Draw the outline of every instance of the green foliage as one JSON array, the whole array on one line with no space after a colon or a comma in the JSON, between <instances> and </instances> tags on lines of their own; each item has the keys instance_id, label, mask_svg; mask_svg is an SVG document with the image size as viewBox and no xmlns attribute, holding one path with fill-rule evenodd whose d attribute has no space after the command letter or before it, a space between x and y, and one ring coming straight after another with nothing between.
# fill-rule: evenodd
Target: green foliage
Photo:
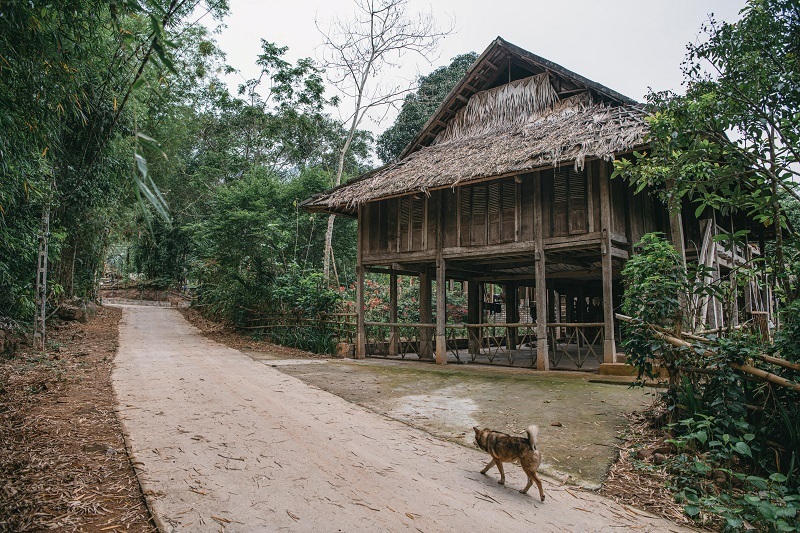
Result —
<instances>
[{"instance_id":1,"label":"green foliage","mask_svg":"<svg viewBox=\"0 0 800 533\"><path fill-rule=\"evenodd\" d=\"M733 283L713 282L701 272L691 274L687 284L674 274L677 264L666 248L650 246L640 261L631 260L626 268L627 287L624 310L640 319L623 327L623 338L641 375L651 373L650 361L658 361L671 371L668 404L675 422L670 428L677 451L665 462L674 479L672 489L690 518L729 530L798 531L800 502L800 403L794 390L753 379L736 369L744 363L796 382L791 370L765 364L760 355L769 351L789 360L798 360L796 339L800 336L797 235L798 194L796 184L800 155L800 8L792 0L749 0L737 23L711 21L702 28L706 38L690 45L683 69L687 94L653 93L648 96L650 136L649 152L615 162L615 175L622 175L639 189L656 190L673 212L693 203L698 216L707 209L746 220L745 228L721 243L726 247L762 226L774 235L764 262L736 268L738 278L746 279L761 268L775 278L782 327L772 346L759 335L728 331L681 349L663 341L655 325L678 337L683 323L680 317L692 317L690 303L694 294L713 294L734 308ZM680 310L678 294L684 295L686 307ZM651 268L644 262L646 256L655 259Z\"/></svg>"},{"instance_id":2,"label":"green foliage","mask_svg":"<svg viewBox=\"0 0 800 533\"><path fill-rule=\"evenodd\" d=\"M684 512L693 519L707 525L714 523L726 530L736 531L744 529L745 523L762 531L797 531L800 512L800 494L797 483L789 483L786 475L776 471L764 477L743 472L740 465L750 463L753 457L752 446L757 445L757 429L744 421L740 421L738 430L734 435L719 426L717 418L701 415L672 424L672 428L679 436L671 441L676 445L680 453L671 457L666 466L672 475L671 484L677 503L684 503Z\"/></svg>"},{"instance_id":3,"label":"green foliage","mask_svg":"<svg viewBox=\"0 0 800 533\"><path fill-rule=\"evenodd\" d=\"M52 2L5 2L0 5L0 47L3 51L0 72L0 218L0 309L16 318L30 319L40 219L44 211L50 213L51 233L59 238L51 242L50 281L63 297L78 295L94 296L115 210L133 194L158 198L158 193L141 152L151 139L137 131L137 117L147 113L143 101L177 75L173 37L181 34L195 6L189 3L154 0L118 2L59 0ZM227 9L226 1L208 1L211 16L221 16ZM156 202L164 210L163 198Z\"/></svg>"},{"instance_id":4,"label":"green foliage","mask_svg":"<svg viewBox=\"0 0 800 533\"><path fill-rule=\"evenodd\" d=\"M270 302L272 309L281 314L289 314L303 316L315 316L321 313L333 313L341 302L341 296L339 292L327 286L320 271L303 271L299 265L292 263L286 271L275 278L271 292L272 298Z\"/></svg>"},{"instance_id":5,"label":"green foliage","mask_svg":"<svg viewBox=\"0 0 800 533\"><path fill-rule=\"evenodd\" d=\"M736 212L748 218L748 228L766 227L780 228L796 237L796 230L788 226L784 206L789 199L800 200L796 182L800 174L800 114L796 113L800 106L800 10L793 0L750 0L742 11L742 19L732 24L710 20L703 28L706 39L690 45L683 69L687 89L685 95L664 92L648 94L650 137L648 154L637 154L634 159L615 162L615 174L625 176L640 190L649 187L659 190L671 209L679 209L683 201L694 202L698 214L708 207L725 214ZM786 279L783 238L779 231L770 263L784 293L790 290Z\"/></svg>"},{"instance_id":6,"label":"green foliage","mask_svg":"<svg viewBox=\"0 0 800 533\"><path fill-rule=\"evenodd\" d=\"M800 410L794 390L745 379L734 367L740 363L757 364L765 348L763 338L744 329L689 347L676 347L662 340L661 331L676 336L685 310L676 295L704 291L703 282L694 287L687 283L680 259L670 245L656 235L647 234L637 246L642 251L630 259L624 271L626 290L623 301L623 313L635 316L634 321L622 325L623 346L640 376L655 377L654 364L667 367L670 387L665 397L673 423L669 427L677 453L668 457L666 465L672 475L672 489L687 514L700 523L718 523L723 520L725 529L738 530L746 523L767 531L793 531L797 524L797 513L800 506ZM791 356L794 349L800 308L795 301L784 309L785 330L779 332L773 351L780 347L782 357ZM770 368L770 372L792 379L790 370Z\"/></svg>"},{"instance_id":7,"label":"green foliage","mask_svg":"<svg viewBox=\"0 0 800 533\"><path fill-rule=\"evenodd\" d=\"M379 137L376 144L376 151L381 160L385 163L396 159L419 132L453 87L465 74L478 57L476 53L471 52L454 57L451 61L450 65L436 69L428 75L420 76L418 89L405 97L400 111L393 125L384 131Z\"/></svg>"},{"instance_id":8,"label":"green foliage","mask_svg":"<svg viewBox=\"0 0 800 533\"><path fill-rule=\"evenodd\" d=\"M781 330L776 334L774 349L783 358L795 362L800 362L800 298L789 304L779 312L782 324Z\"/></svg>"},{"instance_id":9,"label":"green foliage","mask_svg":"<svg viewBox=\"0 0 800 533\"><path fill-rule=\"evenodd\" d=\"M678 295L686 291L687 277L681 258L672 246L657 233L645 234L635 247L640 251L629 259L622 273L625 285L622 309L623 313L634 318L633 322L621 322L622 344L630 363L637 368L639 378L646 377L651 379L657 377L657 370L654 366L656 356L670 374L671 383L676 384L681 350L666 345L643 324L651 324L667 328L680 324L682 314Z\"/></svg>"}]
</instances>

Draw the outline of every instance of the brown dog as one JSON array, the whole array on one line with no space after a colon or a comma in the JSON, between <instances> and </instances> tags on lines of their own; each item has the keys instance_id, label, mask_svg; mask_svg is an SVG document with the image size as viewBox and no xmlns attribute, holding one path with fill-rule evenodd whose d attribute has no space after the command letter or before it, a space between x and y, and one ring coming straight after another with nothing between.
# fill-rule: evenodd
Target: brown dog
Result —
<instances>
[{"instance_id":1,"label":"brown dog","mask_svg":"<svg viewBox=\"0 0 800 533\"><path fill-rule=\"evenodd\" d=\"M481 429L474 427L476 442L480 449L490 454L492 459L480 473L485 474L491 467L496 465L500 473L501 477L499 484L505 484L505 476L503 468L503 462L513 462L518 460L528 478L528 484L520 492L526 494L534 481L537 485L542 503L545 499L542 484L536 473L541 461L541 454L537 447L538 426L532 425L526 429L528 437L517 437L485 428Z\"/></svg>"}]
</instances>

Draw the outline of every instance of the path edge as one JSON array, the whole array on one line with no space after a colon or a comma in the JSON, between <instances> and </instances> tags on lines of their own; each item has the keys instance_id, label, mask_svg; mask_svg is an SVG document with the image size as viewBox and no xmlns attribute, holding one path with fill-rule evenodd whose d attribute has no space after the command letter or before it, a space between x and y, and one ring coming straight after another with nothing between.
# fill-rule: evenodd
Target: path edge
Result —
<instances>
[{"instance_id":1,"label":"path edge","mask_svg":"<svg viewBox=\"0 0 800 533\"><path fill-rule=\"evenodd\" d=\"M122 308L123 315L118 324L118 335L117 348L114 354L114 359L112 363L111 383L113 406L113 413L121 428L126 455L130 465L133 470L137 483L150 519L155 527L158 533L171 533L175 529L168 526L160 516L155 511L155 503L152 497L153 491L148 492L145 482L140 475L139 468L137 468L136 463L145 464L140 461L137 461L130 440L128 427L126 421L122 416L119 408L120 404L114 382L113 374L117 367L117 359L121 345L119 342L119 333L126 317L124 308Z\"/></svg>"}]
</instances>

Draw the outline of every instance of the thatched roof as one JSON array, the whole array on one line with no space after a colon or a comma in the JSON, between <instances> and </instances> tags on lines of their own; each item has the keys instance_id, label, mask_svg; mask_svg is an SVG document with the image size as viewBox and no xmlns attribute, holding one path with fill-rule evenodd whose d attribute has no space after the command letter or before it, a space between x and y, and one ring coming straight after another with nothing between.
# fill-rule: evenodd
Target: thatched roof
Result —
<instances>
[{"instance_id":1,"label":"thatched roof","mask_svg":"<svg viewBox=\"0 0 800 533\"><path fill-rule=\"evenodd\" d=\"M543 72L475 93L448 121L429 143L409 152L401 159L305 201L302 206L313 211L328 211L346 214L354 214L359 204L377 199L454 186L472 181L527 172L536 169L570 162L580 169L587 158L613 159L615 154L626 152L643 145L647 129L642 108L637 104L613 102L588 89L562 98L554 86L551 73Z\"/></svg>"}]
</instances>

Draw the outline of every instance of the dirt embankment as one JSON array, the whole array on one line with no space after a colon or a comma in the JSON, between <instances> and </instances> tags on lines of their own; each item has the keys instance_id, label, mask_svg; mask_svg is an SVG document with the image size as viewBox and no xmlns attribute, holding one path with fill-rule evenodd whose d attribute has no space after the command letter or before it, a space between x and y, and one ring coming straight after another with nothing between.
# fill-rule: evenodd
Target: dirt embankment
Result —
<instances>
[{"instance_id":1,"label":"dirt embankment","mask_svg":"<svg viewBox=\"0 0 800 533\"><path fill-rule=\"evenodd\" d=\"M12 359L0 359L0 531L121 531L154 532L131 462L127 455L120 425L114 413L114 401L110 378L113 361L117 348L118 325L121 315L120 309L102 308L97 318L87 324L72 322L51 328L47 351L43 353L24 346Z\"/></svg>"}]
</instances>

